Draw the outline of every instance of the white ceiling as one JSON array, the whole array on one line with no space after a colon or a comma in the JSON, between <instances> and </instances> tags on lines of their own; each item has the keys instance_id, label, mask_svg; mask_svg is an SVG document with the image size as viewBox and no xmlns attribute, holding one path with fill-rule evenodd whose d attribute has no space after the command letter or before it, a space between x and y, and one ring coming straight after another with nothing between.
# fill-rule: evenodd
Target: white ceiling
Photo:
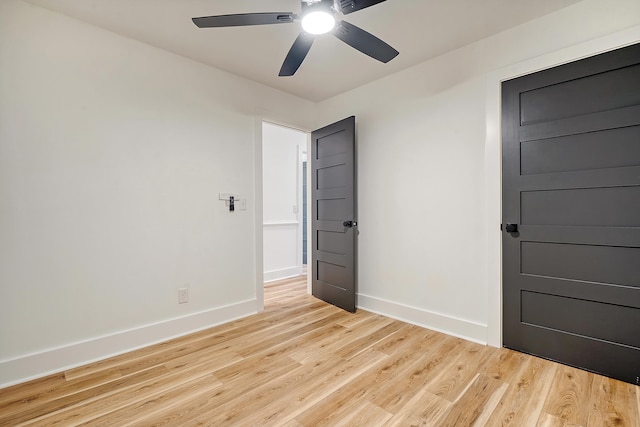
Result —
<instances>
[{"instance_id":1,"label":"white ceiling","mask_svg":"<svg viewBox=\"0 0 640 427\"><path fill-rule=\"evenodd\" d=\"M277 77L281 64L300 30L299 23L263 26L199 29L191 21L191 17L250 12L300 12L300 0L27 0L30 2L120 34L287 92L312 101L320 101L406 68L491 35L580 1L574 0L391 0L348 15L343 18L382 39L398 50L400 55L387 64L380 63L357 51L330 35L324 35L317 39L305 61L294 77Z\"/></svg>"}]
</instances>

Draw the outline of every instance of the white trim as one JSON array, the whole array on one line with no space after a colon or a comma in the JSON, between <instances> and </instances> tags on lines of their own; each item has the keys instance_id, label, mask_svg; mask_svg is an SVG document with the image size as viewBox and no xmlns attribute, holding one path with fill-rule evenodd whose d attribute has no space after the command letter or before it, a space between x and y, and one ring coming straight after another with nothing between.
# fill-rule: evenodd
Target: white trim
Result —
<instances>
[{"instance_id":1,"label":"white trim","mask_svg":"<svg viewBox=\"0 0 640 427\"><path fill-rule=\"evenodd\" d=\"M502 234L499 230L499 225L502 221L501 210L502 191L501 170L501 82L510 79L518 77L623 47L640 42L640 24L625 30L565 48L534 58L511 65L492 72L487 75L486 100L485 178L487 231L487 275L489 296L486 340L489 345L496 347L502 347L502 247L501 242Z\"/></svg>"},{"instance_id":2,"label":"white trim","mask_svg":"<svg viewBox=\"0 0 640 427\"><path fill-rule=\"evenodd\" d=\"M125 353L182 336L251 315L256 313L256 301L252 299L234 304L159 322L78 342L64 346L26 355L11 359L0 361L0 389L9 386L63 371Z\"/></svg>"},{"instance_id":3,"label":"white trim","mask_svg":"<svg viewBox=\"0 0 640 427\"><path fill-rule=\"evenodd\" d=\"M284 220L282 221L273 221L265 222L263 223L263 227L297 227L300 225L300 221L294 220Z\"/></svg>"},{"instance_id":4,"label":"white trim","mask_svg":"<svg viewBox=\"0 0 640 427\"><path fill-rule=\"evenodd\" d=\"M282 269L269 271L264 273L264 279L265 283L284 279L298 276L302 274L302 270L301 266L295 266Z\"/></svg>"},{"instance_id":5,"label":"white trim","mask_svg":"<svg viewBox=\"0 0 640 427\"><path fill-rule=\"evenodd\" d=\"M312 258L313 243L312 212L312 165L313 159L311 158L312 146L311 132L307 132L307 142L306 146L307 154L307 292L310 296L312 292L313 273L314 269Z\"/></svg>"},{"instance_id":6,"label":"white trim","mask_svg":"<svg viewBox=\"0 0 640 427\"><path fill-rule=\"evenodd\" d=\"M357 294L357 304L358 308L376 313L412 324L416 325L481 344L486 345L487 326L482 324L406 305L362 294Z\"/></svg>"},{"instance_id":7,"label":"white trim","mask_svg":"<svg viewBox=\"0 0 640 427\"><path fill-rule=\"evenodd\" d=\"M254 116L254 189L254 201L253 205L254 221L254 266L255 282L256 304L256 311L261 313L264 309L264 271L263 248L264 231L263 220L263 139L262 131L263 125L263 118L258 116Z\"/></svg>"},{"instance_id":8,"label":"white trim","mask_svg":"<svg viewBox=\"0 0 640 427\"><path fill-rule=\"evenodd\" d=\"M305 137L305 145L298 143L297 148L296 181L296 204L297 208L296 212L297 226L296 251L297 257L297 265L301 275L303 267L303 255L304 251L303 246L303 225L304 221L303 214L303 200L302 202L303 190L303 154L306 150L306 133L304 133Z\"/></svg>"}]
</instances>

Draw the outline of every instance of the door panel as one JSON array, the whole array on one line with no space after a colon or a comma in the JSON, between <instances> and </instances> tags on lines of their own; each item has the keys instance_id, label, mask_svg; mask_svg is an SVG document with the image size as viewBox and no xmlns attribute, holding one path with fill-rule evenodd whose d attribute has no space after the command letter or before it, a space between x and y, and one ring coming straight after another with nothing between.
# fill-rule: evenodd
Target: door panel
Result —
<instances>
[{"instance_id":1,"label":"door panel","mask_svg":"<svg viewBox=\"0 0 640 427\"><path fill-rule=\"evenodd\" d=\"M567 189L559 190L551 189L521 192L521 224L526 225L586 226L603 227L640 227L640 186L626 186L624 187L610 187Z\"/></svg>"},{"instance_id":2,"label":"door panel","mask_svg":"<svg viewBox=\"0 0 640 427\"><path fill-rule=\"evenodd\" d=\"M348 172L345 164L338 165L324 168L317 171L317 187L319 190L326 189L340 188L344 186L344 182L346 181Z\"/></svg>"},{"instance_id":3,"label":"door panel","mask_svg":"<svg viewBox=\"0 0 640 427\"><path fill-rule=\"evenodd\" d=\"M640 311L636 308L560 296L528 291L522 291L522 322L537 326L574 334L591 337L616 343L640 348L640 335L633 334L635 325L640 324ZM546 311L539 311L537 307L545 307Z\"/></svg>"},{"instance_id":4,"label":"door panel","mask_svg":"<svg viewBox=\"0 0 640 427\"><path fill-rule=\"evenodd\" d=\"M522 160L521 171L522 175L528 175L587 170L615 168L630 166L640 166L640 146L637 142L640 138L640 125L622 128L610 129L584 134L563 136L555 138L543 139L521 143L521 154ZM580 155L585 150L592 154L588 156Z\"/></svg>"},{"instance_id":5,"label":"door panel","mask_svg":"<svg viewBox=\"0 0 640 427\"><path fill-rule=\"evenodd\" d=\"M320 251L329 253L340 254L344 253L344 247L348 244L347 237L346 233L340 232L333 232L325 231L319 235L317 243L317 249Z\"/></svg>"},{"instance_id":6,"label":"door panel","mask_svg":"<svg viewBox=\"0 0 640 427\"><path fill-rule=\"evenodd\" d=\"M521 242L521 255L522 261L521 270L523 274L542 276L553 278L615 284L634 287L640 287L634 266L640 265L640 248L574 244L541 242ZM561 258L564 262L554 262ZM601 268L604 264L608 268Z\"/></svg>"},{"instance_id":7,"label":"door panel","mask_svg":"<svg viewBox=\"0 0 640 427\"><path fill-rule=\"evenodd\" d=\"M596 372L636 384L640 381L640 44L512 80L503 83L503 222L518 224L517 232L503 232L503 328L504 346Z\"/></svg>"},{"instance_id":8,"label":"door panel","mask_svg":"<svg viewBox=\"0 0 640 427\"><path fill-rule=\"evenodd\" d=\"M640 88L636 87L634 83L640 80L640 65L634 65L556 83L552 85L534 89L521 93L521 107L520 112L521 124L544 122L583 115L596 112L607 111L640 104Z\"/></svg>"},{"instance_id":9,"label":"door panel","mask_svg":"<svg viewBox=\"0 0 640 427\"><path fill-rule=\"evenodd\" d=\"M312 132L312 226L313 238L312 263L313 267L312 294L321 299L351 312L355 312L355 228L344 225L345 221L354 221L356 201L354 181L355 117L350 117L341 121Z\"/></svg>"}]
</instances>

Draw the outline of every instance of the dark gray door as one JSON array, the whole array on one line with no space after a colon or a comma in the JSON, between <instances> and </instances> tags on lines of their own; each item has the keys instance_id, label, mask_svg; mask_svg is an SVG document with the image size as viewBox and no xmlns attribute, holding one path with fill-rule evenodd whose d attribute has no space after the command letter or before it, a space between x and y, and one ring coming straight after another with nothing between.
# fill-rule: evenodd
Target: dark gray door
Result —
<instances>
[{"instance_id":1,"label":"dark gray door","mask_svg":"<svg viewBox=\"0 0 640 427\"><path fill-rule=\"evenodd\" d=\"M551 359L635 384L640 384L640 44L607 53L503 83L503 334L506 347Z\"/></svg>"},{"instance_id":2,"label":"dark gray door","mask_svg":"<svg viewBox=\"0 0 640 427\"><path fill-rule=\"evenodd\" d=\"M311 166L312 176L312 269L313 273L312 286L312 294L318 298L351 312L355 312L355 208L356 204L354 179L355 117L350 117L341 121L312 132Z\"/></svg>"}]
</instances>

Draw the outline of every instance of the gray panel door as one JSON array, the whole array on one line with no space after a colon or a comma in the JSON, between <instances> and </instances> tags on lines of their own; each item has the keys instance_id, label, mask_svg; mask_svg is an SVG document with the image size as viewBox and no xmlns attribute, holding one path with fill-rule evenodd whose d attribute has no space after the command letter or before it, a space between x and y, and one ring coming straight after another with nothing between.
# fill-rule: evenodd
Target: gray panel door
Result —
<instances>
[{"instance_id":1,"label":"gray panel door","mask_svg":"<svg viewBox=\"0 0 640 427\"><path fill-rule=\"evenodd\" d=\"M635 384L640 384L640 45L635 45L502 83L503 85L503 332L504 346L578 367Z\"/></svg>"},{"instance_id":2,"label":"gray panel door","mask_svg":"<svg viewBox=\"0 0 640 427\"><path fill-rule=\"evenodd\" d=\"M351 312L355 312L355 208L356 204L354 179L355 117L350 117L341 121L312 132L311 166L312 174L312 269L313 273L312 286L312 294L318 298Z\"/></svg>"}]
</instances>

